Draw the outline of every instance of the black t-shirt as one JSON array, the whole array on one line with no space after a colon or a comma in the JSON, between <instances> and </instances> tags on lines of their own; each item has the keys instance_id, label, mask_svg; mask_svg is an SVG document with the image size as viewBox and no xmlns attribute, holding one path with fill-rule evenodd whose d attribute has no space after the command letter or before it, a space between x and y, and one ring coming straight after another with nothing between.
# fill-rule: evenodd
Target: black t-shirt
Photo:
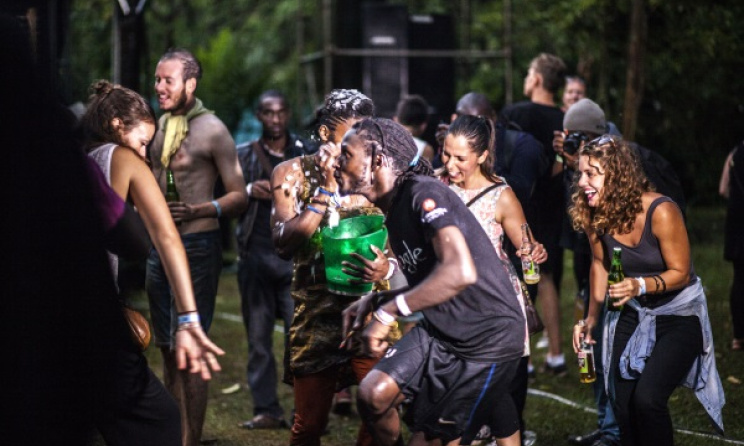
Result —
<instances>
[{"instance_id":1,"label":"black t-shirt","mask_svg":"<svg viewBox=\"0 0 744 446\"><path fill-rule=\"evenodd\" d=\"M432 335L449 346L454 354L469 361L488 362L520 358L524 352L525 321L507 270L498 257L490 241L475 217L458 196L443 183L431 177L418 176L405 182L392 203L386 223L389 232L390 244L411 287L415 287L427 277L435 267L438 261L431 240L439 229L450 226L457 226L465 237L477 270L478 280L453 298L434 307L423 310L425 318L422 324Z\"/></svg>"},{"instance_id":2,"label":"black t-shirt","mask_svg":"<svg viewBox=\"0 0 744 446\"><path fill-rule=\"evenodd\" d=\"M272 200L258 200L258 207L249 244L258 241L260 243L267 240L271 241L272 237L270 222L272 204ZM284 161L284 158L276 156L270 153L266 152L268 159L273 167L275 167L279 164ZM260 179L270 180L269 173L268 175L262 168Z\"/></svg>"},{"instance_id":3,"label":"black t-shirt","mask_svg":"<svg viewBox=\"0 0 744 446\"><path fill-rule=\"evenodd\" d=\"M564 113L557 107L544 105L528 101L523 101L504 108L502 115L512 122L518 125L522 131L529 133L535 137L543 146L543 149L550 159L555 159L555 153L552 148L553 132L557 130L563 130L563 123Z\"/></svg>"},{"instance_id":4,"label":"black t-shirt","mask_svg":"<svg viewBox=\"0 0 744 446\"><path fill-rule=\"evenodd\" d=\"M561 233L562 223L566 209L564 199L564 187L561 175L551 176L551 168L544 175L538 179L533 196L533 205L525 210L527 221L531 224L535 237L541 242L550 247L558 245ZM543 146L543 150L550 160L554 160L556 155L552 147L553 132L557 130L562 131L564 114L558 107L544 105L528 101L523 101L504 108L502 114L507 120L516 124L524 131L534 136Z\"/></svg>"}]
</instances>

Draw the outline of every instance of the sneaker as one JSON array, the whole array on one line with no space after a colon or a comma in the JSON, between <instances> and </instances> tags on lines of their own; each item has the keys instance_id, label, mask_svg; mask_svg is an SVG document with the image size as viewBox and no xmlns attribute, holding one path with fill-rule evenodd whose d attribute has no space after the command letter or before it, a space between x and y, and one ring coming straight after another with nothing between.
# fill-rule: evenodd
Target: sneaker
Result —
<instances>
[{"instance_id":1,"label":"sneaker","mask_svg":"<svg viewBox=\"0 0 744 446\"><path fill-rule=\"evenodd\" d=\"M561 377L567 375L567 368L565 362L556 366L552 366L546 362L543 366L541 371L546 374L550 374L557 377Z\"/></svg>"},{"instance_id":2,"label":"sneaker","mask_svg":"<svg viewBox=\"0 0 744 446\"><path fill-rule=\"evenodd\" d=\"M529 430L525 430L523 433L522 444L524 446L532 446L536 444L537 436L535 432Z\"/></svg>"},{"instance_id":3,"label":"sneaker","mask_svg":"<svg viewBox=\"0 0 744 446\"><path fill-rule=\"evenodd\" d=\"M539 339L535 345L536 350L537 349L547 349L549 345L549 341L547 336L543 334L540 339Z\"/></svg>"},{"instance_id":4,"label":"sneaker","mask_svg":"<svg viewBox=\"0 0 744 446\"><path fill-rule=\"evenodd\" d=\"M282 418L277 418L263 414L258 414L253 419L239 423L239 427L250 430L261 429L285 429L289 427L286 421Z\"/></svg>"}]
</instances>

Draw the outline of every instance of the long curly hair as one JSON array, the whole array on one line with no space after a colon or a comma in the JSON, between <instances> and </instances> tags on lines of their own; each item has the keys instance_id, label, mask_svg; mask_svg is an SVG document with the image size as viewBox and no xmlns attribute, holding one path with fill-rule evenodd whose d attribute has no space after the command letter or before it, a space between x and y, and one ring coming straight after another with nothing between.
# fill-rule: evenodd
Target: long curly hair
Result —
<instances>
[{"instance_id":1,"label":"long curly hair","mask_svg":"<svg viewBox=\"0 0 744 446\"><path fill-rule=\"evenodd\" d=\"M113 118L119 118L122 123L124 132L129 131L141 123L146 122L157 126L157 120L153 109L145 99L134 91L117 84L113 84L106 80L98 80L89 87L91 94L89 98L85 113L80 123L85 139L85 146L87 151L103 143L115 143L122 146L122 139L119 131L113 127L112 122Z\"/></svg>"},{"instance_id":2,"label":"long curly hair","mask_svg":"<svg viewBox=\"0 0 744 446\"><path fill-rule=\"evenodd\" d=\"M394 171L399 174L395 182L396 186L413 176L420 175L433 176L433 170L428 160L417 156L418 150L409 131L399 124L389 119L383 118L368 118L354 124L353 128L364 143L367 153L372 156L373 162L376 154L381 154L387 157Z\"/></svg>"},{"instance_id":3,"label":"long curly hair","mask_svg":"<svg viewBox=\"0 0 744 446\"><path fill-rule=\"evenodd\" d=\"M618 137L607 134L586 143L579 152L580 156L588 156L594 165L598 164L601 173L605 175L604 185L600 193L599 205L594 208L589 206L584 191L577 185L582 172L576 172L572 186L572 205L569 210L574 229L578 231L590 226L598 235L609 234L626 234L632 232L637 215L643 211L641 198L643 193L654 191L654 187L647 178L642 168L637 152L628 144Z\"/></svg>"}]
</instances>

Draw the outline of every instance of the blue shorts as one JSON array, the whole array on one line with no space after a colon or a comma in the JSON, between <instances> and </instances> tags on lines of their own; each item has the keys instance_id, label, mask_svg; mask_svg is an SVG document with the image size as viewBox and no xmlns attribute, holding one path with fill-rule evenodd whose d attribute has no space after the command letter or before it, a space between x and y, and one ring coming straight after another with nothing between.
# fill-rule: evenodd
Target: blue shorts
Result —
<instances>
[{"instance_id":1,"label":"blue shorts","mask_svg":"<svg viewBox=\"0 0 744 446\"><path fill-rule=\"evenodd\" d=\"M412 432L423 432L427 439L440 438L444 444L461 437L461 444L470 444L481 427L490 422L496 401L502 398L510 398L509 389L518 365L520 358L495 362L473 362L460 359L441 342L432 336L421 326L416 326L398 342L389 348L384 356L373 368L387 374L397 383L406 400L403 418ZM513 425L519 426L518 415L512 404L512 411L500 414L511 420Z\"/></svg>"},{"instance_id":2,"label":"blue shorts","mask_svg":"<svg viewBox=\"0 0 744 446\"><path fill-rule=\"evenodd\" d=\"M195 298L202 326L205 332L209 330L214 314L215 304L220 274L222 269L222 251L220 230L187 234L181 236L188 260ZM159 347L167 347L174 348L174 335L177 328L177 311L170 286L158 252L153 248L150 253L147 263L145 287L148 295L155 344Z\"/></svg>"}]
</instances>

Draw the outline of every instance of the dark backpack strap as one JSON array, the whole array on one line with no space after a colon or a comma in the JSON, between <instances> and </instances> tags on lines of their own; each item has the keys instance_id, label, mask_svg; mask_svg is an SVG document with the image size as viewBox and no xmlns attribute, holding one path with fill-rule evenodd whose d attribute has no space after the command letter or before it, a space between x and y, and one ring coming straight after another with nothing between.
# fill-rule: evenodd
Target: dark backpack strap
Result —
<instances>
[{"instance_id":1,"label":"dark backpack strap","mask_svg":"<svg viewBox=\"0 0 744 446\"><path fill-rule=\"evenodd\" d=\"M492 184L494 185L490 186L482 191L469 201L465 206L469 207L474 203L484 196L486 194L492 190L502 185L503 184Z\"/></svg>"},{"instance_id":2,"label":"dark backpack strap","mask_svg":"<svg viewBox=\"0 0 744 446\"><path fill-rule=\"evenodd\" d=\"M254 154L255 152L261 166L265 172L270 178L273 171L273 167L266 154L262 145L257 140L252 143Z\"/></svg>"}]
</instances>

